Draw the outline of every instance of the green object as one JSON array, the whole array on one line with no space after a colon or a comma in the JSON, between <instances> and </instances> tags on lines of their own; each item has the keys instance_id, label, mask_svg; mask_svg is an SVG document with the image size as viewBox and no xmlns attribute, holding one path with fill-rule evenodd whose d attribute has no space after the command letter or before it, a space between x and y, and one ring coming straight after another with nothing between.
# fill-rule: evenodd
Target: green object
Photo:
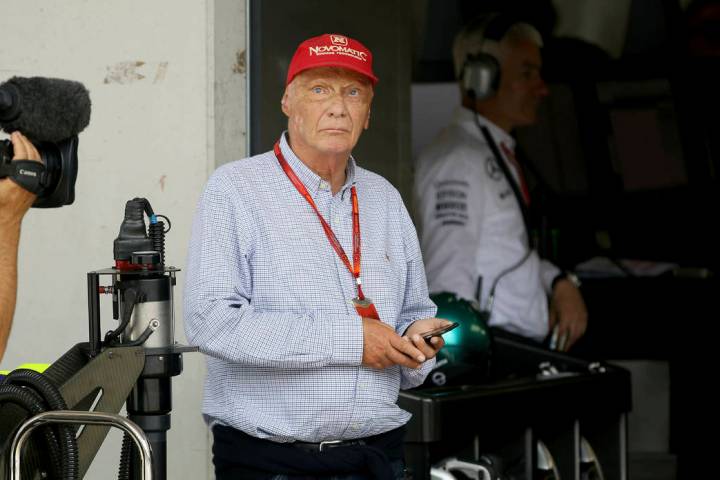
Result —
<instances>
[{"instance_id":1,"label":"green object","mask_svg":"<svg viewBox=\"0 0 720 480\"><path fill-rule=\"evenodd\" d=\"M37 372L42 373L51 365L49 364L33 363L24 363L17 367L17 369L26 369L33 370ZM10 370L1 370L0 375L6 376L12 371Z\"/></svg>"},{"instance_id":2,"label":"green object","mask_svg":"<svg viewBox=\"0 0 720 480\"><path fill-rule=\"evenodd\" d=\"M446 344L445 349L461 349L473 351L486 352L491 348L491 338L483 314L469 302L459 298L453 293L445 292L431 295L431 299L438 306L437 317L460 323L459 327L443 335Z\"/></svg>"},{"instance_id":3,"label":"green object","mask_svg":"<svg viewBox=\"0 0 720 480\"><path fill-rule=\"evenodd\" d=\"M492 343L492 339L483 313L476 308L471 302L458 298L455 294L444 292L431 295L431 299L438 307L436 317L445 319L459 323L459 327L443 335L446 344L437 354L436 368L431 372L425 386L440 386L481 382L488 372Z\"/></svg>"}]
</instances>

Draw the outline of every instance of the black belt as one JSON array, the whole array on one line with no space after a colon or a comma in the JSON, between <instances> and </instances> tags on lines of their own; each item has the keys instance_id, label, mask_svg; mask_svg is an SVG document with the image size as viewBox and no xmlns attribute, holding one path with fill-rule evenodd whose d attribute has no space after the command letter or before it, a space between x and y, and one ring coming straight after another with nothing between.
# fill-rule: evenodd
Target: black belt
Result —
<instances>
[{"instance_id":1,"label":"black belt","mask_svg":"<svg viewBox=\"0 0 720 480\"><path fill-rule=\"evenodd\" d=\"M323 441L315 443L306 442L279 443L250 436L232 428L217 425L213 429L214 439L213 456L217 478L270 478L274 474L319 476L368 472L376 479L389 480L393 477L389 461L403 458L403 440L405 428L401 427L381 434L360 439ZM223 472L235 472L234 476L225 477L217 474Z\"/></svg>"},{"instance_id":2,"label":"black belt","mask_svg":"<svg viewBox=\"0 0 720 480\"><path fill-rule=\"evenodd\" d=\"M389 431L372 436L359 439L343 440L328 440L320 442L302 442L298 441L286 444L306 451L321 452L331 448L368 445L372 446L379 443L382 444L396 436L400 438L404 435L404 431L405 427L401 427Z\"/></svg>"},{"instance_id":3,"label":"black belt","mask_svg":"<svg viewBox=\"0 0 720 480\"><path fill-rule=\"evenodd\" d=\"M339 440L325 441L317 443L305 442L296 442L290 443L287 445L307 451L318 452L322 452L325 450L332 448L353 446L366 445L365 440L359 439L357 440Z\"/></svg>"}]
</instances>

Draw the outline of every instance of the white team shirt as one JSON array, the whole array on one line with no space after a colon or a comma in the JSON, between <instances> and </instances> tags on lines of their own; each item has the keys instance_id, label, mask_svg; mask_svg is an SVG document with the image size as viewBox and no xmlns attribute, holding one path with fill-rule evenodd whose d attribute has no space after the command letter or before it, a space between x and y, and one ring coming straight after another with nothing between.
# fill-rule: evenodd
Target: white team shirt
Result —
<instances>
[{"instance_id":1,"label":"white team shirt","mask_svg":"<svg viewBox=\"0 0 720 480\"><path fill-rule=\"evenodd\" d=\"M416 167L414 195L422 249L430 293L452 292L465 299L478 300L485 309L492 285L503 271L518 263L528 252L528 240L521 209L517 199L475 121L475 112L459 106L452 121L419 156ZM548 298L552 281L561 271L549 262L540 258L534 249L521 265L498 280L490 324L541 341L548 333ZM499 148L502 141L512 152L516 143L510 135L480 115L478 120L487 127ZM517 180L518 172L505 157L506 164Z\"/></svg>"}]
</instances>

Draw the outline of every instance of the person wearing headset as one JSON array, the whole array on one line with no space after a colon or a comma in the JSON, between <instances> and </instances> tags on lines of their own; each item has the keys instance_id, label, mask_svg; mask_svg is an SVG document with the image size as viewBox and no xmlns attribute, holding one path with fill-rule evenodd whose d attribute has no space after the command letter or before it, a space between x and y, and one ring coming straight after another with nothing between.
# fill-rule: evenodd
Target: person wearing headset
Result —
<instances>
[{"instance_id":1,"label":"person wearing headset","mask_svg":"<svg viewBox=\"0 0 720 480\"><path fill-rule=\"evenodd\" d=\"M576 276L560 269L541 257L530 245L527 223L527 212L532 200L523 176L523 171L514 154L515 141L511 135L514 128L535 123L538 104L549 92L540 74L542 37L534 27L503 14L490 14L474 20L457 34L453 47L453 59L462 94L462 106L458 108L452 121L418 157L414 189L421 239L430 293L451 292L464 299L479 302L480 307L489 312L489 325L540 342L549 339L551 348L567 350L584 334L587 324L587 313Z\"/></svg>"},{"instance_id":2,"label":"person wearing headset","mask_svg":"<svg viewBox=\"0 0 720 480\"><path fill-rule=\"evenodd\" d=\"M17 257L21 223L24 216L35 200L36 195L26 190L9 178L2 178L0 182L0 360L2 360L10 332L15 308L17 284ZM40 161L40 156L37 150L29 140L19 132L14 132L11 136L14 154L13 160L26 159Z\"/></svg>"}]
</instances>

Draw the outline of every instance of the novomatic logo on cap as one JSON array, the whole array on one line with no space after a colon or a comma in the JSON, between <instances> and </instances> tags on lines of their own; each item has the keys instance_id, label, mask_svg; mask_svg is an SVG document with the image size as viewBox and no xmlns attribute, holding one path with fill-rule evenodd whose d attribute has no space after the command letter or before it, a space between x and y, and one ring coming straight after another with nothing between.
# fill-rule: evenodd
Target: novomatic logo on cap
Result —
<instances>
[{"instance_id":1,"label":"novomatic logo on cap","mask_svg":"<svg viewBox=\"0 0 720 480\"><path fill-rule=\"evenodd\" d=\"M290 63L286 83L288 85L298 73L308 69L322 67L335 67L349 69L366 76L373 84L377 83L377 78L372 69L372 54L363 44L358 41L341 34L325 34L305 40L299 45Z\"/></svg>"}]
</instances>

